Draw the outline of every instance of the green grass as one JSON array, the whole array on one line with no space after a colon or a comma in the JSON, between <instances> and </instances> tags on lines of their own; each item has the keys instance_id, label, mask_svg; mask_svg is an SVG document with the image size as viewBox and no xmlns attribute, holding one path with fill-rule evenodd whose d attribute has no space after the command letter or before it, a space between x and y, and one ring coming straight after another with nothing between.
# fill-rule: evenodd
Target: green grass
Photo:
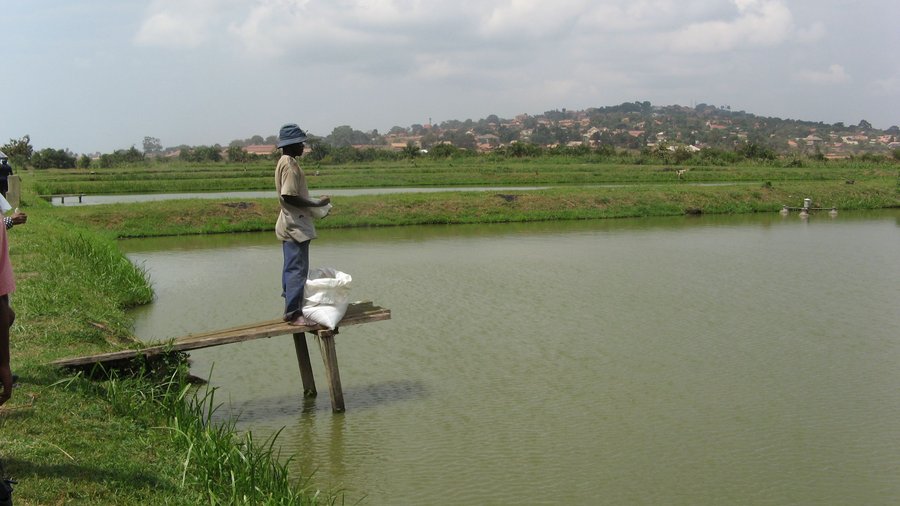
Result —
<instances>
[{"instance_id":1,"label":"green grass","mask_svg":"<svg viewBox=\"0 0 900 506\"><path fill-rule=\"evenodd\" d=\"M894 182L885 178L848 184L842 181L745 184L722 186L695 186L678 184L644 185L629 187L559 187L543 190L521 191L474 191L372 195L333 198L334 209L326 219L316 222L319 229L373 226L486 223L681 215L689 211L711 214L728 214L779 211L783 205L800 205L804 197L810 197L817 205L845 210L896 207L900 204L900 195ZM47 212L74 225L82 224L120 238L211 233L273 231L278 209L276 199L216 199L174 200L140 203L60 207Z\"/></svg>"}]
</instances>

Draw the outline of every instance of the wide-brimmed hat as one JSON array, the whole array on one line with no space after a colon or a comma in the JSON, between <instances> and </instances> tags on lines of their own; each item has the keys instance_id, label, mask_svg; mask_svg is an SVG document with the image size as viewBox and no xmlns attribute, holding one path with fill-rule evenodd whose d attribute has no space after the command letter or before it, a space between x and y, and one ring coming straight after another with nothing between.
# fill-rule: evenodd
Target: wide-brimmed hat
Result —
<instances>
[{"instance_id":1,"label":"wide-brimmed hat","mask_svg":"<svg viewBox=\"0 0 900 506\"><path fill-rule=\"evenodd\" d=\"M278 149L288 145L306 142L307 138L306 133L295 124L286 124L281 127L279 134L277 145Z\"/></svg>"}]
</instances>

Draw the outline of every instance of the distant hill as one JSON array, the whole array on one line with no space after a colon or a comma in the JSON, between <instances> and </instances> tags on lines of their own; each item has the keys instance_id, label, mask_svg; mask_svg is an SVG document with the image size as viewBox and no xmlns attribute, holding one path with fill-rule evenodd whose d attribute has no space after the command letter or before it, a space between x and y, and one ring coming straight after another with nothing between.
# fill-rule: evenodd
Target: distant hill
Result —
<instances>
[{"instance_id":1,"label":"distant hill","mask_svg":"<svg viewBox=\"0 0 900 506\"><path fill-rule=\"evenodd\" d=\"M439 144L451 144L458 147L485 152L515 142L525 142L543 146L587 144L593 147L609 146L613 148L638 150L646 148L681 146L690 150L709 148L731 150L752 144L783 154L791 153L839 158L866 153L888 153L900 148L900 128L893 126L886 130L875 129L864 119L856 126L758 116L750 113L705 104L689 107L676 105L655 107L648 102L630 102L618 105L580 110L555 110L533 115L524 114L511 118L500 118L494 115L475 121L448 120L435 125L394 126L387 134L357 131L346 125L335 128L323 141L333 146L380 146L400 149L409 143L427 149Z\"/></svg>"}]
</instances>

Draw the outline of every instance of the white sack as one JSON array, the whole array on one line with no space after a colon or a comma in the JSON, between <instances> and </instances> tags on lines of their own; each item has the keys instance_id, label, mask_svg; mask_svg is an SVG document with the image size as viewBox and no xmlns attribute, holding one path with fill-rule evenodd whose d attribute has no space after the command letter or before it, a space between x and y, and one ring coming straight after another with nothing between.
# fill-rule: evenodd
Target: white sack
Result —
<instances>
[{"instance_id":1,"label":"white sack","mask_svg":"<svg viewBox=\"0 0 900 506\"><path fill-rule=\"evenodd\" d=\"M304 293L304 304L302 310L304 316L309 319L332 330L336 328L346 312L349 302L349 292L352 279L350 275L332 268L310 269Z\"/></svg>"}]
</instances>

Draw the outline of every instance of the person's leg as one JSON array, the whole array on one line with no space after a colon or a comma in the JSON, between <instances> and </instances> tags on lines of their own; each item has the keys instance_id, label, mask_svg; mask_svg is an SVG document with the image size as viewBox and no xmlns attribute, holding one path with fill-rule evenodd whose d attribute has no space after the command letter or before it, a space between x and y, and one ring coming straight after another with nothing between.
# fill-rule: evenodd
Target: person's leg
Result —
<instances>
[{"instance_id":1,"label":"person's leg","mask_svg":"<svg viewBox=\"0 0 900 506\"><path fill-rule=\"evenodd\" d=\"M283 246L284 262L282 278L283 294L285 301L284 321L289 321L301 315L304 289L308 275L309 265L309 240L299 243L292 241L284 241Z\"/></svg>"},{"instance_id":2,"label":"person's leg","mask_svg":"<svg viewBox=\"0 0 900 506\"><path fill-rule=\"evenodd\" d=\"M2 385L2 392L0 392L0 405L4 404L11 396L13 383L10 364L9 333L12 321L13 315L9 305L9 299L6 294L0 297L0 385Z\"/></svg>"}]
</instances>

